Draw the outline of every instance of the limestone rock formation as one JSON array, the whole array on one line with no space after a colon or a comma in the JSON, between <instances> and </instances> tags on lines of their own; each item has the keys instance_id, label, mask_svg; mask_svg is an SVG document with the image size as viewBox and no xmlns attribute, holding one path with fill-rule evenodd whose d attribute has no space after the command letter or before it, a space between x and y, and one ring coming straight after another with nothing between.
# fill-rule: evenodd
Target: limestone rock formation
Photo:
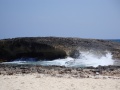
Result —
<instances>
[{"instance_id":1,"label":"limestone rock formation","mask_svg":"<svg viewBox=\"0 0 120 90\"><path fill-rule=\"evenodd\" d=\"M51 60L59 58L64 58L68 56L70 56L74 58L76 58L80 55L76 52L81 51L91 51L96 54L103 54L107 51L111 52L113 56L113 58L118 59L120 59L120 43L109 41L94 39L90 39L72 38L54 37L22 37L24 38L20 38L4 39L0 40L0 62L5 61L9 61L20 58L36 58L38 60Z\"/></svg>"}]
</instances>

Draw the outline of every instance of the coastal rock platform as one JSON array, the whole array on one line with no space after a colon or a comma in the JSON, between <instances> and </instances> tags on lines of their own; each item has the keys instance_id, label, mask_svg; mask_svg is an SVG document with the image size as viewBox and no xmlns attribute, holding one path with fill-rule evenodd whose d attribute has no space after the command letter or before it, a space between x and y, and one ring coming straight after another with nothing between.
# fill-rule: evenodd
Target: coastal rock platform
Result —
<instances>
[{"instance_id":1,"label":"coastal rock platform","mask_svg":"<svg viewBox=\"0 0 120 90\"><path fill-rule=\"evenodd\" d=\"M100 75L105 76L109 76L109 79L111 75L112 76L119 77L120 79L120 66L104 66L92 67L88 67L74 68L70 67L58 66L48 66L32 65L11 65L1 64L0 67L0 75L8 75L23 74L33 74L35 73L47 75L57 77L61 77L66 76L78 78L89 78L91 77Z\"/></svg>"},{"instance_id":2,"label":"coastal rock platform","mask_svg":"<svg viewBox=\"0 0 120 90\"><path fill-rule=\"evenodd\" d=\"M76 58L80 55L77 54L81 54L78 52L85 51L89 51L97 55L103 55L107 52L111 52L113 56L114 59L116 59L120 60L120 43L105 40L95 39L91 39L73 38L55 37L24 37L20 38L4 39L0 40L0 62L9 61L16 59L23 58L35 58L37 60L51 60L60 58L64 58L69 56L75 58Z\"/></svg>"}]
</instances>

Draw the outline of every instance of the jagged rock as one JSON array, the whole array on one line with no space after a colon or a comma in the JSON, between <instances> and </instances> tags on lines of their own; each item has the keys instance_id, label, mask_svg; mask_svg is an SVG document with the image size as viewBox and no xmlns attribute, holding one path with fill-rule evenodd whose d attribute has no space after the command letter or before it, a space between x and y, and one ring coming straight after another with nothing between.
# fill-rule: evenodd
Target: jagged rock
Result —
<instances>
[{"instance_id":1,"label":"jagged rock","mask_svg":"<svg viewBox=\"0 0 120 90\"><path fill-rule=\"evenodd\" d=\"M120 60L120 43L109 41L94 39L89 39L71 38L53 37L23 37L25 38L20 38L6 39L0 40L0 62L7 61L9 61L20 58L34 58L38 60L51 60L60 58L64 58L68 56L75 58L79 57L80 54L79 51L91 51L95 53L100 55L105 54L106 51L112 52L113 58L118 59Z\"/></svg>"},{"instance_id":2,"label":"jagged rock","mask_svg":"<svg viewBox=\"0 0 120 90\"><path fill-rule=\"evenodd\" d=\"M72 50L70 54L70 57L74 58L76 58L74 59L79 58L80 54L79 50Z\"/></svg>"},{"instance_id":3,"label":"jagged rock","mask_svg":"<svg viewBox=\"0 0 120 90\"><path fill-rule=\"evenodd\" d=\"M56 77L60 76L61 77L66 75L71 76L77 78L87 78L92 75L93 76L99 75L114 76L120 77L120 66L112 66L113 69L114 67L115 69L111 71L110 68L111 66L102 66L100 67L105 69L101 69L102 74L101 72L100 74L98 69L97 71L98 66L97 68L90 67L92 68L89 67L89 69L87 68L70 68L55 66L42 66L38 65L40 66L30 65L7 65L1 64L0 67L0 74L3 75L8 75L19 74L23 74L36 73L40 73L53 76L58 76Z\"/></svg>"}]
</instances>

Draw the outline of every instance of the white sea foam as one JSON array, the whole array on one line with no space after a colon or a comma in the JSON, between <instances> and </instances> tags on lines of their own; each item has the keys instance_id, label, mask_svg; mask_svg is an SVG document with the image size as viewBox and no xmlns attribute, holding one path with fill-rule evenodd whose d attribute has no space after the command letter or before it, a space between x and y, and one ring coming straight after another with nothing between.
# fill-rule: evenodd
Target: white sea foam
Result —
<instances>
[{"instance_id":1,"label":"white sea foam","mask_svg":"<svg viewBox=\"0 0 120 90\"><path fill-rule=\"evenodd\" d=\"M100 65L102 66L113 65L114 63L114 59L113 61L111 53L108 52L107 54L100 57L97 56L92 53L88 52L81 52L80 58L79 56L77 59L75 59L68 57L65 59L58 59L51 61L43 61L42 63L40 62L42 65L56 65L70 67L82 67L91 66L96 67Z\"/></svg>"},{"instance_id":2,"label":"white sea foam","mask_svg":"<svg viewBox=\"0 0 120 90\"><path fill-rule=\"evenodd\" d=\"M22 61L18 60L20 61L16 61L6 62L1 63L3 64L25 64L26 62L27 61Z\"/></svg>"},{"instance_id":3,"label":"white sea foam","mask_svg":"<svg viewBox=\"0 0 120 90\"><path fill-rule=\"evenodd\" d=\"M20 60L11 62L7 62L5 63L14 64L30 64L41 65L45 66L54 65L62 66L71 67L82 67L91 66L96 67L100 65L103 66L112 65L114 64L114 60L112 58L112 54L109 52L106 53L106 55L102 55L100 58L99 56L94 54L90 52L80 52L80 56L76 59L69 57L68 57L64 59L58 59L51 61L31 61L27 60L27 61L22 60L22 61Z\"/></svg>"}]
</instances>

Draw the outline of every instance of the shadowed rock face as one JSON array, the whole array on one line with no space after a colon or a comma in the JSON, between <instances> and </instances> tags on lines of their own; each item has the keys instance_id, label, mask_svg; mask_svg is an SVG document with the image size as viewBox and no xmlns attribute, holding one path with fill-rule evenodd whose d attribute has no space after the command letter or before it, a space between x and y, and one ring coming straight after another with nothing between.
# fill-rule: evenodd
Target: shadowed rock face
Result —
<instances>
[{"instance_id":1,"label":"shadowed rock face","mask_svg":"<svg viewBox=\"0 0 120 90\"><path fill-rule=\"evenodd\" d=\"M64 58L68 56L70 56L74 58L77 58L79 56L77 52L80 51L87 51L92 50L92 52L100 54L104 54L106 50L111 52L113 54L113 58L120 59L120 43L113 42L109 41L100 40L92 39L86 39L74 38L70 38L52 37L26 37L24 38L18 38L8 39L0 40L0 61L10 61L14 59L23 58L34 58L42 60L51 60L59 58Z\"/></svg>"},{"instance_id":2,"label":"shadowed rock face","mask_svg":"<svg viewBox=\"0 0 120 90\"><path fill-rule=\"evenodd\" d=\"M51 60L59 58L65 58L66 56L66 52L58 48L56 48L52 46L46 44L35 42L37 41L29 41L29 38L28 40L24 39L26 40L22 39L11 39L7 40L2 40L0 43L0 57L1 61L9 61L20 58L36 58L37 60L41 59L42 60Z\"/></svg>"}]
</instances>

